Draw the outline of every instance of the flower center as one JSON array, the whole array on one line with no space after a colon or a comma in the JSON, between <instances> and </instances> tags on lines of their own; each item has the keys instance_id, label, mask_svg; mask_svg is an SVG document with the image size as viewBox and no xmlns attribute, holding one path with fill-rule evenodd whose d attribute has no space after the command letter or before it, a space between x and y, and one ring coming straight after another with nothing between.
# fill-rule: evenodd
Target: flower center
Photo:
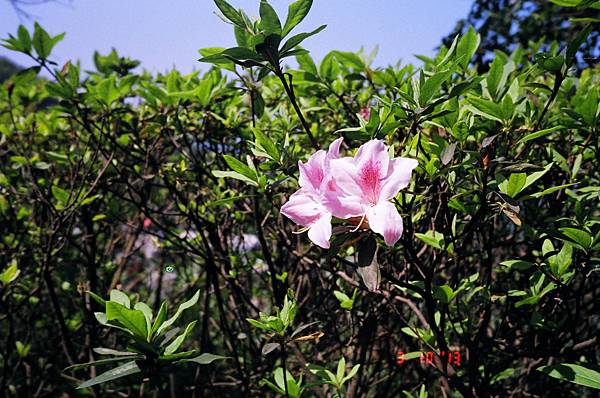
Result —
<instances>
[{"instance_id":1,"label":"flower center","mask_svg":"<svg viewBox=\"0 0 600 398\"><path fill-rule=\"evenodd\" d=\"M377 204L379 198L380 184L380 162L369 160L363 166L360 174L362 190L371 205Z\"/></svg>"}]
</instances>

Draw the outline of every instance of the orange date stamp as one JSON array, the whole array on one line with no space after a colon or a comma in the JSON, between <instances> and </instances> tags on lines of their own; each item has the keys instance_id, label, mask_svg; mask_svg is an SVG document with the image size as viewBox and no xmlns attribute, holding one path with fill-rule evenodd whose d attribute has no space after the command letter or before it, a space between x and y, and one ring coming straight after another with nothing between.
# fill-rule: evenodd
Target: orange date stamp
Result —
<instances>
[{"instance_id":1,"label":"orange date stamp","mask_svg":"<svg viewBox=\"0 0 600 398\"><path fill-rule=\"evenodd\" d=\"M418 359L421 365L426 366L435 366L434 361L435 357L439 357L440 361L455 366L461 366L462 357L460 351L442 351L438 353L431 351L406 353L403 351L397 351L396 356L396 364L399 366L405 365L407 361Z\"/></svg>"}]
</instances>

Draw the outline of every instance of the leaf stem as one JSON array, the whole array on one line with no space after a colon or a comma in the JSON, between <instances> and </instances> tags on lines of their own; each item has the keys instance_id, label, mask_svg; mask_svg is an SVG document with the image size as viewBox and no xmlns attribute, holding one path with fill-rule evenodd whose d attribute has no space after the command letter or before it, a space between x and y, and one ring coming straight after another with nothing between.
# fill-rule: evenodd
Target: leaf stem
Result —
<instances>
[{"instance_id":1,"label":"leaf stem","mask_svg":"<svg viewBox=\"0 0 600 398\"><path fill-rule=\"evenodd\" d=\"M280 80L284 88L301 123L312 145L315 150L319 150L320 148L311 131L309 126L300 109L297 103L295 95L293 90L292 79L291 74L289 84L285 76L286 74L279 68L274 71L276 75Z\"/></svg>"},{"instance_id":2,"label":"leaf stem","mask_svg":"<svg viewBox=\"0 0 600 398\"><path fill-rule=\"evenodd\" d=\"M282 354L283 374L284 386L286 398L289 398L289 395L287 383L287 370L286 361L287 353L286 351L284 339L281 339L280 343Z\"/></svg>"}]
</instances>

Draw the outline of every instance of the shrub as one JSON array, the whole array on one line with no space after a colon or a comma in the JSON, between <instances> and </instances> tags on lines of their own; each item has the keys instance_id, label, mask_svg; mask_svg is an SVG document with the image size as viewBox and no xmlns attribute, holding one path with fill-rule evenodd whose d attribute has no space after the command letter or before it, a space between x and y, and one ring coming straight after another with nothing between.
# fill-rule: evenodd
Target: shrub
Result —
<instances>
[{"instance_id":1,"label":"shrub","mask_svg":"<svg viewBox=\"0 0 600 398\"><path fill-rule=\"evenodd\" d=\"M592 397L600 382L594 363L598 362L598 254L600 247L598 93L600 75L597 69L572 72L576 51L592 28L584 26L569 43L550 43L548 52L537 52L541 43L506 54L498 51L484 75L470 61L478 47L479 35L472 28L432 58L420 57L424 66L400 65L374 69L367 54L331 51L318 65L299 44L324 28L291 34L310 9L311 0L294 1L283 24L266 1L260 3L260 21L254 21L222 0L215 0L225 19L233 24L238 47L227 49L201 49L202 61L213 65L204 73L136 74L136 62L113 53L95 56L96 72L82 73L77 63L53 64L50 52L63 36L51 36L37 24L32 35L23 26L4 46L31 56L34 65L5 82L0 95L0 161L1 289L2 389L10 395L145 394L154 387L174 395L259 396L272 393L291 396L427 396L575 395ZM418 162L406 187L388 202L403 219L403 229L396 244L365 227L369 220L334 216L329 250L314 245L297 225L279 213L298 186L298 164L342 136L341 156L355 156L357 148L373 139L385 143L391 158L411 158ZM158 312L162 301L183 302L199 289L199 309L182 314L182 323L197 322L182 349L231 357L202 367L168 367L155 381L133 376L75 391L76 385L108 369L97 363L92 372L73 365L98 360L96 347L126 347L134 336L102 329L93 315L103 309L85 291L104 296L114 289ZM281 66L289 57L295 57L297 67Z\"/></svg>"}]
</instances>

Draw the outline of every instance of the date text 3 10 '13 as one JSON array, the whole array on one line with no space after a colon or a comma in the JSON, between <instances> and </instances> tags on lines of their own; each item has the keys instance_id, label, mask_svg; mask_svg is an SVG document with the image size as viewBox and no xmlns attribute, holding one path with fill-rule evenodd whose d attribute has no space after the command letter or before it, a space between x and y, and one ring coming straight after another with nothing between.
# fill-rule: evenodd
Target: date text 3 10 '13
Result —
<instances>
[{"instance_id":1,"label":"date text 3 10 '13","mask_svg":"<svg viewBox=\"0 0 600 398\"><path fill-rule=\"evenodd\" d=\"M445 362L450 365L457 366L461 366L461 353L458 351L451 351L447 352L443 351L439 353L440 354L430 351L424 352L420 352L420 355L417 357L399 350L396 354L396 364L400 366L405 364L408 360L415 359L419 358L421 364L435 366L434 361L434 356L439 356L440 360Z\"/></svg>"}]
</instances>

